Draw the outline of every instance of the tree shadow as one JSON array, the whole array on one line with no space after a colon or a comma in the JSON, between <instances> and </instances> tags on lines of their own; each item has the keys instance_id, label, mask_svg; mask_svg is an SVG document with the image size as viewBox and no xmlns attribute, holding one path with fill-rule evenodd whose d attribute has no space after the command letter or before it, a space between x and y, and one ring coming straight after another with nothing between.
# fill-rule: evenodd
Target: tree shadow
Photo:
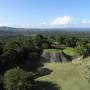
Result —
<instances>
[{"instance_id":1,"label":"tree shadow","mask_svg":"<svg viewBox=\"0 0 90 90\"><path fill-rule=\"evenodd\" d=\"M43 64L46 63L50 63L50 59L48 58L50 58L50 54L49 53L45 56L41 56L41 60L40 58L41 62L43 62Z\"/></svg>"},{"instance_id":2,"label":"tree shadow","mask_svg":"<svg viewBox=\"0 0 90 90\"><path fill-rule=\"evenodd\" d=\"M61 87L58 87L57 84L51 83L53 82L45 81L35 81L32 86L32 90L62 90ZM50 69L46 68L40 68L38 71L38 72L35 78L41 77L47 75L48 75L52 72L54 72Z\"/></svg>"},{"instance_id":3,"label":"tree shadow","mask_svg":"<svg viewBox=\"0 0 90 90\"><path fill-rule=\"evenodd\" d=\"M36 81L33 87L32 86L32 90L62 90L60 86L59 88L56 84L51 83L53 82L41 81Z\"/></svg>"},{"instance_id":4,"label":"tree shadow","mask_svg":"<svg viewBox=\"0 0 90 90\"><path fill-rule=\"evenodd\" d=\"M48 75L53 71L47 68L40 68L39 70L38 68L37 74L35 75L35 79L36 78Z\"/></svg>"},{"instance_id":5,"label":"tree shadow","mask_svg":"<svg viewBox=\"0 0 90 90\"><path fill-rule=\"evenodd\" d=\"M62 53L67 59L67 61L72 61L73 58L74 57L66 54L62 51Z\"/></svg>"}]
</instances>

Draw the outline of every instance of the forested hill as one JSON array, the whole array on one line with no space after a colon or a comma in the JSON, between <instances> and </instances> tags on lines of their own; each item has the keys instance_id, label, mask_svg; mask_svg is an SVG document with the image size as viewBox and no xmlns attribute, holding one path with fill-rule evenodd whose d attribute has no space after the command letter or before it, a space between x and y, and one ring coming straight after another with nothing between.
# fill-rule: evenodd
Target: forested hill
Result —
<instances>
[{"instance_id":1,"label":"forested hill","mask_svg":"<svg viewBox=\"0 0 90 90\"><path fill-rule=\"evenodd\" d=\"M60 34L64 35L62 34L67 35L65 34L69 35L67 34L72 35L76 35L74 36L78 35L76 36L86 37L90 37L90 28L48 28L50 29L46 28L48 29L36 28L19 28L9 27L3 26L5 27L0 27L0 36L7 36L20 35L28 36L34 34L39 34L37 33L41 34L39 33L46 35L54 35L58 33L62 33Z\"/></svg>"}]
</instances>

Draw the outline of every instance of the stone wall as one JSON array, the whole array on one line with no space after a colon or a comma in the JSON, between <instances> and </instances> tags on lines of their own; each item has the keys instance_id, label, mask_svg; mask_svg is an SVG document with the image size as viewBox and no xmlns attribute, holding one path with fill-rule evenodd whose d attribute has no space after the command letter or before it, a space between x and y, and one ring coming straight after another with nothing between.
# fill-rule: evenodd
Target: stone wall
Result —
<instances>
[{"instance_id":1,"label":"stone wall","mask_svg":"<svg viewBox=\"0 0 90 90\"><path fill-rule=\"evenodd\" d=\"M67 61L67 59L62 52L43 52L41 59L42 60L44 61L42 62L63 62Z\"/></svg>"}]
</instances>

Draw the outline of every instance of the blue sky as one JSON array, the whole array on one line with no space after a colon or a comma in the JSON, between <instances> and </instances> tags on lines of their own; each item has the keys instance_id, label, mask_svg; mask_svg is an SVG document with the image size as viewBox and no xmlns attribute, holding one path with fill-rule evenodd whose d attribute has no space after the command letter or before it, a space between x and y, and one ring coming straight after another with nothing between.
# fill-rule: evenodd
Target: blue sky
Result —
<instances>
[{"instance_id":1,"label":"blue sky","mask_svg":"<svg viewBox=\"0 0 90 90\"><path fill-rule=\"evenodd\" d=\"M0 0L0 26L4 26L21 27L35 27L33 28L39 27L43 28L54 27L90 27L90 0Z\"/></svg>"}]
</instances>

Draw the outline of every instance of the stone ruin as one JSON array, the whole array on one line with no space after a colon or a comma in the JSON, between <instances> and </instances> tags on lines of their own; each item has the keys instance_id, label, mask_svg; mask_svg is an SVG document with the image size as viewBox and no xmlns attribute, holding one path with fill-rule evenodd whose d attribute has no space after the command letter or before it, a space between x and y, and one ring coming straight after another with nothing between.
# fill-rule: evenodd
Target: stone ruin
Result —
<instances>
[{"instance_id":1,"label":"stone ruin","mask_svg":"<svg viewBox=\"0 0 90 90\"><path fill-rule=\"evenodd\" d=\"M62 52L43 52L41 59L42 60L44 61L42 62L63 62L67 61L67 59Z\"/></svg>"}]
</instances>

